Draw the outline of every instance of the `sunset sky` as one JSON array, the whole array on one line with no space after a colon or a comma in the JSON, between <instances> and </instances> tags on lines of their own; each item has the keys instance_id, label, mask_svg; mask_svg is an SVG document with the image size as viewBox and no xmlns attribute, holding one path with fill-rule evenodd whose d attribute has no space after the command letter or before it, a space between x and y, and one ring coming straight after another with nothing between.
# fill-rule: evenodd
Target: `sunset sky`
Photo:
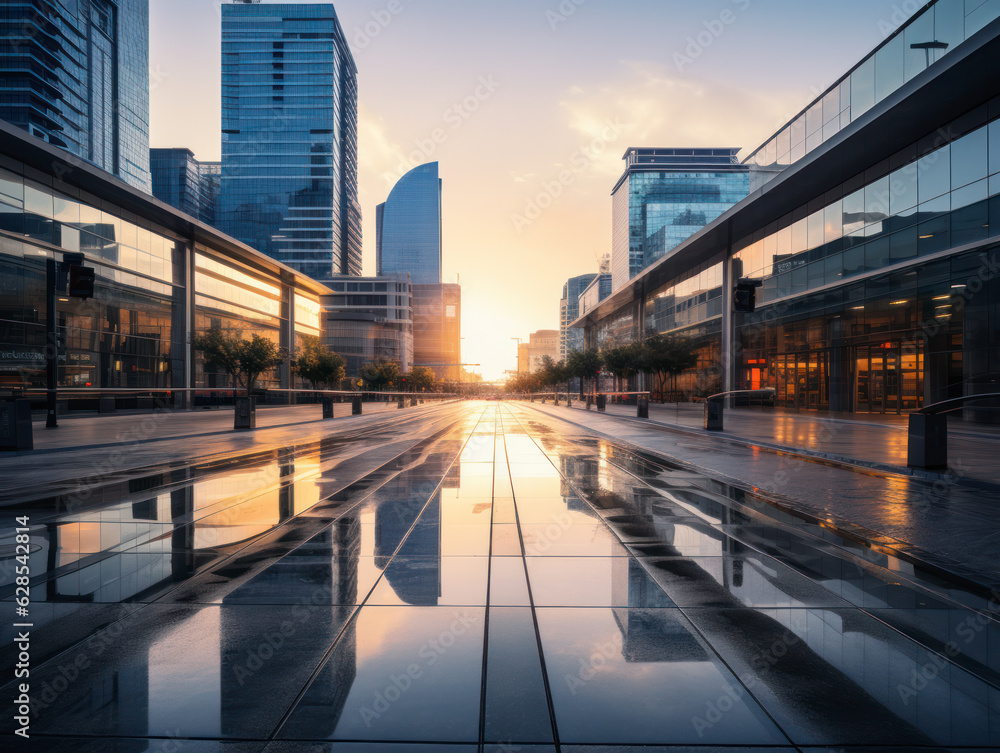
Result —
<instances>
[{"instance_id":1,"label":"sunset sky","mask_svg":"<svg viewBox=\"0 0 1000 753\"><path fill-rule=\"evenodd\" d=\"M622 155L628 146L736 146L754 149L886 36L919 3L900 0L561 0L344 0L334 3L359 67L360 200L364 211L365 273L375 274L375 209L404 170L426 161L439 160L444 190L444 281L463 284L463 359L490 380L516 367L516 342L537 329L558 329L559 299L566 278L594 271L611 244L611 189L623 170ZM156 147L190 147L202 161L220 158L220 4L218 0L151 0L151 144Z\"/></svg>"}]
</instances>

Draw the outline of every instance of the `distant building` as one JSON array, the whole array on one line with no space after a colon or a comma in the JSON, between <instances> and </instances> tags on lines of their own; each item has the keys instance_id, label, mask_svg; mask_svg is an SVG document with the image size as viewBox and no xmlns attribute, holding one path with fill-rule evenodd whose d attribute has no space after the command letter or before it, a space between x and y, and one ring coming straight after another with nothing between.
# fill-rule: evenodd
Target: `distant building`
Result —
<instances>
[{"instance_id":1,"label":"distant building","mask_svg":"<svg viewBox=\"0 0 1000 753\"><path fill-rule=\"evenodd\" d=\"M583 350L584 334L582 329L573 328L569 325L581 315L580 301L583 291L599 276L595 274L588 274L570 278L564 286L560 303L560 335L557 361L565 360L569 352L576 350Z\"/></svg>"},{"instance_id":2,"label":"distant building","mask_svg":"<svg viewBox=\"0 0 1000 753\"><path fill-rule=\"evenodd\" d=\"M386 202L376 208L376 232L377 270L380 275L409 273L414 284L439 284L442 280L442 221L441 182L438 162L432 162L415 168L402 177L394 186Z\"/></svg>"},{"instance_id":3,"label":"distant building","mask_svg":"<svg viewBox=\"0 0 1000 753\"><path fill-rule=\"evenodd\" d=\"M112 174L133 187L149 193L151 189L149 162L149 0L35 0L31 2L3 2L0 6L0 73L4 82L0 92L0 118Z\"/></svg>"},{"instance_id":4,"label":"distant building","mask_svg":"<svg viewBox=\"0 0 1000 753\"><path fill-rule=\"evenodd\" d=\"M334 292L321 298L324 344L345 359L346 377L351 378L359 376L362 367L379 359L397 362L403 372L409 371L413 364L412 287L406 277L372 277L338 276L322 282Z\"/></svg>"},{"instance_id":5,"label":"distant building","mask_svg":"<svg viewBox=\"0 0 1000 753\"><path fill-rule=\"evenodd\" d=\"M357 70L333 4L222 4L222 160L219 228L246 244L318 280L341 274L360 275L362 270L361 208L358 202L357 150Z\"/></svg>"},{"instance_id":6,"label":"distant building","mask_svg":"<svg viewBox=\"0 0 1000 753\"><path fill-rule=\"evenodd\" d=\"M220 183L219 179L221 162L198 162L191 150L184 148L152 148L150 152L150 165L152 177L152 193L158 199L210 225L215 225Z\"/></svg>"},{"instance_id":7,"label":"distant building","mask_svg":"<svg viewBox=\"0 0 1000 753\"><path fill-rule=\"evenodd\" d=\"M556 330L541 330L529 335L528 343L520 343L518 349L518 373L534 373L540 370L545 356L549 356L554 362L559 360L560 331Z\"/></svg>"},{"instance_id":8,"label":"distant building","mask_svg":"<svg viewBox=\"0 0 1000 753\"><path fill-rule=\"evenodd\" d=\"M439 379L459 381L462 375L461 342L461 287L456 284L413 284L413 319L414 365L427 367L433 370Z\"/></svg>"},{"instance_id":9,"label":"distant building","mask_svg":"<svg viewBox=\"0 0 1000 753\"><path fill-rule=\"evenodd\" d=\"M617 290L676 246L719 217L730 207L748 195L750 185L749 166L738 163L738 148L633 148L625 152L626 170L612 191L612 266L613 289Z\"/></svg>"},{"instance_id":10,"label":"distant building","mask_svg":"<svg viewBox=\"0 0 1000 753\"><path fill-rule=\"evenodd\" d=\"M602 274L597 276L585 290L581 293L580 300L580 308L579 315L583 315L595 308L601 302L611 295L612 291L612 279L610 274Z\"/></svg>"}]
</instances>

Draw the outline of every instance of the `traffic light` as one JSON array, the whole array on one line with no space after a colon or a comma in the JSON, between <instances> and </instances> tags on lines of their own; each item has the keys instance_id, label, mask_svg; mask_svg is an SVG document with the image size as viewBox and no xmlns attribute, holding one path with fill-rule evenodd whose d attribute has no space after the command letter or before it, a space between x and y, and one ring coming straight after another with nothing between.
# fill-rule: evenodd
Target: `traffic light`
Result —
<instances>
[{"instance_id":1,"label":"traffic light","mask_svg":"<svg viewBox=\"0 0 1000 753\"><path fill-rule=\"evenodd\" d=\"M95 281L95 268L78 265L73 265L69 267L69 289L68 293L70 297L86 299L94 297Z\"/></svg>"},{"instance_id":2,"label":"traffic light","mask_svg":"<svg viewBox=\"0 0 1000 753\"><path fill-rule=\"evenodd\" d=\"M736 286L733 292L733 307L735 312L754 313L756 306L756 288L762 285L762 280L741 279L737 281Z\"/></svg>"}]
</instances>

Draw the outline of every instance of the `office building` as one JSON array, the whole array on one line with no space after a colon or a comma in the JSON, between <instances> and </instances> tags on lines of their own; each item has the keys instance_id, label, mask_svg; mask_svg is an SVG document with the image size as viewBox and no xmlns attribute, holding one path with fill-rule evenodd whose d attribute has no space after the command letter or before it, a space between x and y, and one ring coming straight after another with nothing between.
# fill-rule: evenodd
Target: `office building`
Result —
<instances>
[{"instance_id":1,"label":"office building","mask_svg":"<svg viewBox=\"0 0 1000 753\"><path fill-rule=\"evenodd\" d=\"M147 192L151 190L149 163L149 0L35 0L28 2L4 2L0 7L0 73L4 82L0 94L0 118L92 165L99 167L132 186Z\"/></svg>"},{"instance_id":2,"label":"office building","mask_svg":"<svg viewBox=\"0 0 1000 753\"><path fill-rule=\"evenodd\" d=\"M589 274L571 278L564 284L560 304L560 325L558 353L556 360L561 361L565 360L569 352L576 350L584 350L584 333L582 329L572 327L571 324L579 318L581 311L580 305L582 292L599 276L595 274Z\"/></svg>"},{"instance_id":3,"label":"office building","mask_svg":"<svg viewBox=\"0 0 1000 753\"><path fill-rule=\"evenodd\" d=\"M583 290L580 296L580 305L579 315L583 315L593 309L601 302L611 295L612 291L612 279L610 274L600 274Z\"/></svg>"},{"instance_id":4,"label":"office building","mask_svg":"<svg viewBox=\"0 0 1000 753\"><path fill-rule=\"evenodd\" d=\"M190 348L192 335L212 328L237 329L266 337L293 354L303 335L320 336L320 298L331 290L93 167L79 164L71 155L0 121L0 276L4 283L3 305L0 309L0 384L25 389L37 408L45 405L47 327L46 284L47 259L62 262L64 253L81 253L96 272L95 296L88 299L60 297L56 304L56 333L63 344L58 356L59 388L171 388L233 389L230 377ZM290 361L259 378L256 387L290 387ZM63 393L62 405L72 405L82 395ZM122 392L119 404L134 407L136 398ZM176 392L176 406L185 406L185 392Z\"/></svg>"},{"instance_id":5,"label":"office building","mask_svg":"<svg viewBox=\"0 0 1000 753\"><path fill-rule=\"evenodd\" d=\"M457 382L461 379L462 371L461 348L461 287L456 284L412 284L414 365L427 367L434 371L438 379Z\"/></svg>"},{"instance_id":6,"label":"office building","mask_svg":"<svg viewBox=\"0 0 1000 753\"><path fill-rule=\"evenodd\" d=\"M219 195L221 162L198 162L191 150L184 148L154 148L149 151L152 180L152 192L154 197L207 224L215 226Z\"/></svg>"},{"instance_id":7,"label":"office building","mask_svg":"<svg viewBox=\"0 0 1000 753\"><path fill-rule=\"evenodd\" d=\"M342 274L362 274L361 211L358 201L357 154L357 69L332 4L261 4L240 2L222 5L222 161L219 227L226 233L316 280Z\"/></svg>"},{"instance_id":8,"label":"office building","mask_svg":"<svg viewBox=\"0 0 1000 753\"><path fill-rule=\"evenodd\" d=\"M1000 54L1000 6L939 0L928 4L744 160L745 166L766 170L769 180L757 191L647 268L578 321L594 347L641 338L654 331L695 337L702 355L698 368L686 375L680 386L695 395L740 388L772 388L776 405L797 410L902 414L953 397L1000 391L1000 363L996 343L1000 341L1000 76L994 75ZM755 312L734 311L732 291L742 276L760 281ZM986 407L964 408L965 417L986 421L993 415Z\"/></svg>"},{"instance_id":9,"label":"office building","mask_svg":"<svg viewBox=\"0 0 1000 753\"><path fill-rule=\"evenodd\" d=\"M556 330L541 330L530 334L528 343L522 342L518 344L518 372L527 374L539 372L543 365L544 358L547 356L555 362L559 361L560 332Z\"/></svg>"},{"instance_id":10,"label":"office building","mask_svg":"<svg viewBox=\"0 0 1000 753\"><path fill-rule=\"evenodd\" d=\"M376 208L377 239L376 239L378 275L409 274L414 284L427 285L442 283L442 185L437 161L416 167L401 178L392 189L385 203Z\"/></svg>"},{"instance_id":11,"label":"office building","mask_svg":"<svg viewBox=\"0 0 1000 753\"><path fill-rule=\"evenodd\" d=\"M378 360L395 361L404 373L412 369L414 357L413 335L412 286L406 277L373 277L339 276L322 282L334 292L322 298L323 320L323 338L325 345L345 359L346 378L357 378L362 367Z\"/></svg>"},{"instance_id":12,"label":"office building","mask_svg":"<svg viewBox=\"0 0 1000 753\"><path fill-rule=\"evenodd\" d=\"M717 218L731 206L748 195L750 184L749 167L738 162L738 148L636 148L632 147L625 152L626 169L612 191L613 234L611 266L613 288L617 290L680 243Z\"/></svg>"}]
</instances>

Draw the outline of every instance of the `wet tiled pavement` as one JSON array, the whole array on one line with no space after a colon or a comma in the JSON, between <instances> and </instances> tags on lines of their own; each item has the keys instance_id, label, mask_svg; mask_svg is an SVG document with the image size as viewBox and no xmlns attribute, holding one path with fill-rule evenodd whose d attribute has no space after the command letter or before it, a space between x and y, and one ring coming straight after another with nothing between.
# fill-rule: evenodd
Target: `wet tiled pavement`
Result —
<instances>
[{"instance_id":1,"label":"wet tiled pavement","mask_svg":"<svg viewBox=\"0 0 1000 753\"><path fill-rule=\"evenodd\" d=\"M274 458L122 485L69 512L58 499L30 506L32 528L32 751L332 751L698 751L985 750L1000 745L1000 636L992 594L884 554L847 531L824 527L769 504L762 493L740 489L582 431L564 431L526 407L480 403L450 406L451 423L413 444L383 447L366 465L334 445L296 447ZM10 678L16 659L5 620L1 677ZM7 566L0 595L10 605L15 589Z\"/></svg>"}]
</instances>

